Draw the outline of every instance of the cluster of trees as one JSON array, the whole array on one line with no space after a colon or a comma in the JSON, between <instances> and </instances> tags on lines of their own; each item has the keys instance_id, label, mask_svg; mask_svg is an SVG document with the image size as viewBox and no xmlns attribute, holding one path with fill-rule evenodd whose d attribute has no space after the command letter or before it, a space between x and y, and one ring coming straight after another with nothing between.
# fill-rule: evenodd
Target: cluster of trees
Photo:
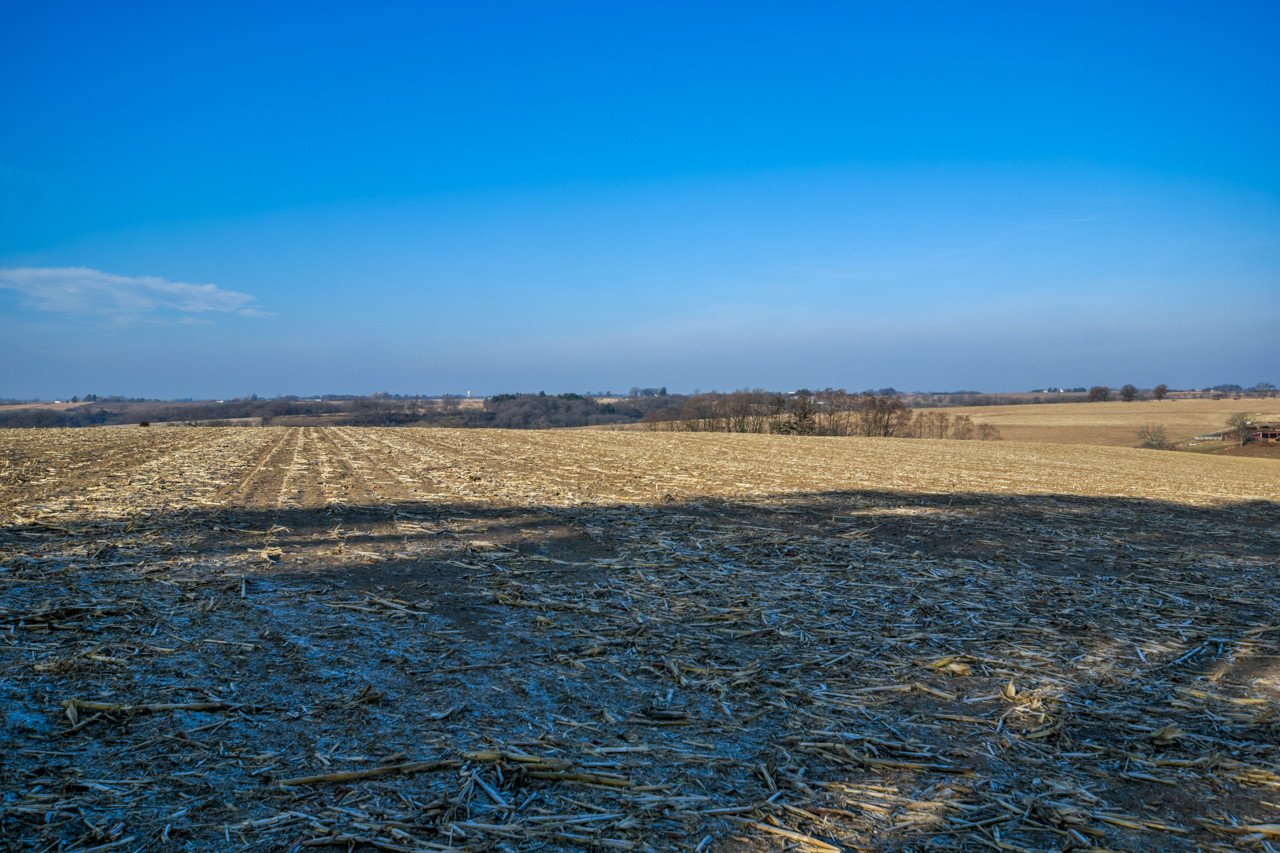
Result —
<instances>
[{"instance_id":1,"label":"cluster of trees","mask_svg":"<svg viewBox=\"0 0 1280 853\"><path fill-rule=\"evenodd\" d=\"M1277 389L1275 384L1268 382L1259 382L1247 388L1241 386L1237 384L1221 384L1202 389L1204 391L1224 395L1243 395L1265 397L1276 395Z\"/></svg>"},{"instance_id":2,"label":"cluster of trees","mask_svg":"<svg viewBox=\"0 0 1280 853\"><path fill-rule=\"evenodd\" d=\"M343 425L379 426L397 426L418 425L432 413L432 406L426 401L416 398L400 398L384 394L376 394L369 397L361 397L348 401L338 409L342 415L333 422Z\"/></svg>"},{"instance_id":3,"label":"cluster of trees","mask_svg":"<svg viewBox=\"0 0 1280 853\"><path fill-rule=\"evenodd\" d=\"M124 402L158 402L150 398L132 397L127 397L120 395L111 395L103 397L96 394L87 394L82 396L72 396L69 401L74 403L85 402L119 403Z\"/></svg>"},{"instance_id":4,"label":"cluster of trees","mask_svg":"<svg viewBox=\"0 0 1280 853\"><path fill-rule=\"evenodd\" d=\"M1126 384L1117 390L1105 385L1092 386L1088 391L1087 398L1090 402L1108 401L1114 399L1129 402L1141 399L1163 400L1167 398L1170 390L1168 385L1162 383L1146 392L1131 384ZM1234 384L1223 384L1201 389L1200 394L1268 397L1276 395L1276 385L1266 382L1260 382L1247 388Z\"/></svg>"},{"instance_id":5,"label":"cluster of trees","mask_svg":"<svg viewBox=\"0 0 1280 853\"><path fill-rule=\"evenodd\" d=\"M968 415L949 416L943 412L919 412L913 417L909 434L911 437L926 438L947 438L965 440L1001 440L1001 435L998 428L991 424L975 424Z\"/></svg>"},{"instance_id":6,"label":"cluster of trees","mask_svg":"<svg viewBox=\"0 0 1280 853\"><path fill-rule=\"evenodd\" d=\"M967 415L952 416L944 412L914 412L902 397L890 389L857 393L830 388L815 392L805 389L789 395L757 389L695 395L685 398L678 403L650 413L645 419L650 428L658 430L788 434L797 435L945 438L990 440L1000 438L998 430L991 425L976 424Z\"/></svg>"},{"instance_id":7,"label":"cluster of trees","mask_svg":"<svg viewBox=\"0 0 1280 853\"><path fill-rule=\"evenodd\" d=\"M1164 383L1157 385L1148 392L1143 391L1133 384L1127 384L1116 390L1104 385L1093 386L1088 391L1087 399L1091 402L1103 402L1118 399L1124 402L1131 402L1141 399L1147 399L1162 400L1167 398L1170 388Z\"/></svg>"},{"instance_id":8,"label":"cluster of trees","mask_svg":"<svg viewBox=\"0 0 1280 853\"><path fill-rule=\"evenodd\" d=\"M665 404L655 395L637 395L624 400L602 403L591 397L571 393L557 395L535 394L506 394L486 399L483 410L471 412L469 425L505 428L535 428L572 427L629 423L639 421L649 412Z\"/></svg>"}]
</instances>

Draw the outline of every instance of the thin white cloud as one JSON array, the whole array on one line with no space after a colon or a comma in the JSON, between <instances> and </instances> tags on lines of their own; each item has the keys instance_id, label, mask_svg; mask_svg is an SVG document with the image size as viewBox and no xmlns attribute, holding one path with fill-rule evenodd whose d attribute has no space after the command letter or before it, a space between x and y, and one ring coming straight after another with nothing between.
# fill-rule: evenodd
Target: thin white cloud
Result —
<instances>
[{"instance_id":1,"label":"thin white cloud","mask_svg":"<svg viewBox=\"0 0 1280 853\"><path fill-rule=\"evenodd\" d=\"M121 321L174 319L189 322L210 314L221 313L260 318L269 314L256 306L256 298L248 294L225 289L213 284L195 284L169 281L156 276L123 276L83 267L0 269L0 289L15 291L22 296L26 306L39 311L95 316Z\"/></svg>"}]
</instances>

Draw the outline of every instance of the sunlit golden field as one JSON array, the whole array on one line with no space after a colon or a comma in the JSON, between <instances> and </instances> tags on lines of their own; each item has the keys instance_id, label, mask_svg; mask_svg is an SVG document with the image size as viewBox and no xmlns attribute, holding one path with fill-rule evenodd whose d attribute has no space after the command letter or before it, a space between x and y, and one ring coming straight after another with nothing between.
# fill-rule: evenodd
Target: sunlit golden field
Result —
<instances>
[{"instance_id":1,"label":"sunlit golden field","mask_svg":"<svg viewBox=\"0 0 1280 853\"><path fill-rule=\"evenodd\" d=\"M1263 849L1280 835L1280 612L1275 603L1280 557L1280 461L1065 444L641 432L177 427L0 431L0 747L6 757L0 832L20 846L213 849L582 850ZM1070 411L1080 430L1116 430L1141 407L1160 407L1185 425L1220 420L1218 411L1193 402L1011 407L1002 431L1037 428L1035 410Z\"/></svg>"},{"instance_id":2,"label":"sunlit golden field","mask_svg":"<svg viewBox=\"0 0 1280 853\"><path fill-rule=\"evenodd\" d=\"M952 415L969 415L977 424L988 423L999 428L1003 439L1022 442L1043 442L1131 447L1137 443L1136 432L1143 424L1163 425L1171 440L1184 440L1200 434L1219 432L1225 428L1227 418L1234 413L1245 412L1257 416L1261 422L1280 422L1280 401L1273 398L1207 399L1090 403L1065 403L963 407L938 409Z\"/></svg>"}]
</instances>

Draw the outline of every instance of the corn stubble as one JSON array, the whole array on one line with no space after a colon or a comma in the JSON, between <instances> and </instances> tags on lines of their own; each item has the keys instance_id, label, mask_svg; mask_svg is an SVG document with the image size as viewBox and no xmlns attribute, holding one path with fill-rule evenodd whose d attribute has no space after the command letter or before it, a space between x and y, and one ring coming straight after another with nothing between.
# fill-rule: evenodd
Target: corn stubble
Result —
<instances>
[{"instance_id":1,"label":"corn stubble","mask_svg":"<svg viewBox=\"0 0 1280 853\"><path fill-rule=\"evenodd\" d=\"M1001 443L735 435L325 428L261 429L158 428L0 432L0 793L0 835L15 846L45 849L333 849L1269 850L1280 844L1280 608L1276 607L1280 463L1110 448Z\"/></svg>"}]
</instances>

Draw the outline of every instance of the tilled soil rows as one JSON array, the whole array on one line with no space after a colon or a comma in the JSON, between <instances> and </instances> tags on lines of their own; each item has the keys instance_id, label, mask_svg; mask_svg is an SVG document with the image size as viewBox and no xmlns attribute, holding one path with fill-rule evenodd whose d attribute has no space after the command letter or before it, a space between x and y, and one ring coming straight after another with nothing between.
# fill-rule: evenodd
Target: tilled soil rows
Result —
<instances>
[{"instance_id":1,"label":"tilled soil rows","mask_svg":"<svg viewBox=\"0 0 1280 853\"><path fill-rule=\"evenodd\" d=\"M526 432L307 427L0 431L0 838L9 849L756 850L1276 850L1280 838L1280 463L1098 447L979 442L584 431Z\"/></svg>"}]
</instances>

